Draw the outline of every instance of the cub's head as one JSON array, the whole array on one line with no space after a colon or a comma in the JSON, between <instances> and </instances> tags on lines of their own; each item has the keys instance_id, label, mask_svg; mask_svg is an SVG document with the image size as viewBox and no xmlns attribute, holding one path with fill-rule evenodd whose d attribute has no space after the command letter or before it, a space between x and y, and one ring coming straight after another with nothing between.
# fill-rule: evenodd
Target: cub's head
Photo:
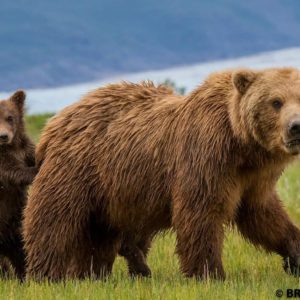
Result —
<instances>
[{"instance_id":1,"label":"cub's head","mask_svg":"<svg viewBox=\"0 0 300 300\"><path fill-rule=\"evenodd\" d=\"M9 99L0 101L0 145L8 145L13 142L14 138L19 131L23 129L23 114L25 98L25 93L22 91L16 91Z\"/></svg>"},{"instance_id":2,"label":"cub's head","mask_svg":"<svg viewBox=\"0 0 300 300\"><path fill-rule=\"evenodd\" d=\"M232 100L230 112L233 130L245 140L253 139L269 151L282 151L289 154L295 155L300 153L300 72L292 68L277 68L260 71L254 71L246 69L240 70L233 72L232 79L234 90L234 96Z\"/></svg>"}]
</instances>

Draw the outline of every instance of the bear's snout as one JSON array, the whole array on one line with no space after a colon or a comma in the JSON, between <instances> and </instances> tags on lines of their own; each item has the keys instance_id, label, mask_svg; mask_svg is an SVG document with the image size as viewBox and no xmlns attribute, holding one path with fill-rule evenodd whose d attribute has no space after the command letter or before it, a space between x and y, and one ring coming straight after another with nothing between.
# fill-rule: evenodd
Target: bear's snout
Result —
<instances>
[{"instance_id":1,"label":"bear's snout","mask_svg":"<svg viewBox=\"0 0 300 300\"><path fill-rule=\"evenodd\" d=\"M3 143L7 143L8 141L8 134L4 133L0 133L0 142Z\"/></svg>"},{"instance_id":2,"label":"bear's snout","mask_svg":"<svg viewBox=\"0 0 300 300\"><path fill-rule=\"evenodd\" d=\"M286 150L290 153L294 155L300 153L300 117L298 118L294 118L288 123L286 133L285 144Z\"/></svg>"},{"instance_id":3,"label":"bear's snout","mask_svg":"<svg viewBox=\"0 0 300 300\"><path fill-rule=\"evenodd\" d=\"M9 137L7 133L0 133L0 143L4 143L2 144L7 143L9 142Z\"/></svg>"},{"instance_id":4,"label":"bear's snout","mask_svg":"<svg viewBox=\"0 0 300 300\"><path fill-rule=\"evenodd\" d=\"M300 139L300 119L298 120L294 120L289 123L288 128L289 136L292 137L299 137Z\"/></svg>"}]
</instances>

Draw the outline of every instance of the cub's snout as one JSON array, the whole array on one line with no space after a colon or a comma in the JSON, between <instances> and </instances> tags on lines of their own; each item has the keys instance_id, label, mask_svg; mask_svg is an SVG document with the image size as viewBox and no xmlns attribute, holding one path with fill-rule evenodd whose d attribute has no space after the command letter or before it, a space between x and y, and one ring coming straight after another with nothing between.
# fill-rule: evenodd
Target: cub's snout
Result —
<instances>
[{"instance_id":1,"label":"cub's snout","mask_svg":"<svg viewBox=\"0 0 300 300\"><path fill-rule=\"evenodd\" d=\"M0 133L0 143L7 143L9 141L9 137L8 134L4 133Z\"/></svg>"}]
</instances>

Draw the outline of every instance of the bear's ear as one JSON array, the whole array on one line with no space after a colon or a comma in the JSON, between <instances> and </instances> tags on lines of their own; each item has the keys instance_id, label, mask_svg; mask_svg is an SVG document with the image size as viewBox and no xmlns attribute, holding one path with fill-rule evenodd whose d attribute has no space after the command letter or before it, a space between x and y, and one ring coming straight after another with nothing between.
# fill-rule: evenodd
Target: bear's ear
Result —
<instances>
[{"instance_id":1,"label":"bear's ear","mask_svg":"<svg viewBox=\"0 0 300 300\"><path fill-rule=\"evenodd\" d=\"M234 73L232 78L233 82L234 85L240 94L243 95L254 81L256 79L256 75L253 71L249 70L239 70Z\"/></svg>"},{"instance_id":2,"label":"bear's ear","mask_svg":"<svg viewBox=\"0 0 300 300\"><path fill-rule=\"evenodd\" d=\"M10 101L12 101L20 111L23 111L24 105L25 100L26 96L25 92L23 90L19 90L17 91L10 97Z\"/></svg>"}]
</instances>

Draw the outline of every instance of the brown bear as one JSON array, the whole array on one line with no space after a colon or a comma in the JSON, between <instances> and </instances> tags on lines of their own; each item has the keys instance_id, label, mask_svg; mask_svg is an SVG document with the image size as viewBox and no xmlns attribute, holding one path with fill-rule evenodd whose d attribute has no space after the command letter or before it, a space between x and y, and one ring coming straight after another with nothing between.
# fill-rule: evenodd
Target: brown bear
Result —
<instances>
[{"instance_id":1,"label":"brown bear","mask_svg":"<svg viewBox=\"0 0 300 300\"><path fill-rule=\"evenodd\" d=\"M90 246L84 245L85 251L78 251L79 254L85 258L70 258L70 263L68 269L68 275L71 277L85 277L87 274L95 277L103 276L101 274L106 273L102 264L98 263L95 259L107 261L107 258L102 258L101 253L97 253L98 248L97 244L102 242L102 234L99 234L103 225L101 220L97 221L96 216L98 215L94 213L89 216L89 224L85 229L85 237L86 241L89 240ZM146 263L146 259L151 243L152 237L145 237L142 242L137 243L129 236L124 235L116 245L118 249L118 254L122 256L126 259L128 266L130 275L151 276L151 271ZM147 102L152 103L155 98L159 99L163 96L168 95L173 91L170 88L163 86L156 88L149 82L144 84L151 88L151 93L142 95L138 98L134 99L136 101L129 101L119 102L119 106L111 107L109 113L103 123L102 134L104 134L108 124L116 118L120 112L125 113L136 106L138 102L143 103ZM36 162L39 168L43 163L48 143L48 140L42 137L36 155ZM108 230L109 235L115 235L115 230ZM110 263L107 268L109 273L113 263ZM111 248L109 240L107 242L108 248ZM110 250L108 250L108 254L111 255Z\"/></svg>"},{"instance_id":2,"label":"brown bear","mask_svg":"<svg viewBox=\"0 0 300 300\"><path fill-rule=\"evenodd\" d=\"M234 223L245 237L254 244L279 254L288 262L285 266L286 271L294 273L298 271L300 251L300 231L288 217L275 190L276 182L286 166L300 153L300 71L290 68L257 71L245 69L225 71L211 75L199 88L186 97L175 96L170 90L149 83L135 84L125 83L110 85L90 93L77 103L65 109L51 120L43 133L37 152L38 161L42 161L39 173L34 181L25 211L24 222L24 235L29 277L56 280L80 276L91 271L100 276L110 273L115 258L125 240L141 249L149 249L152 237L159 231L172 227L176 233L177 239L176 251L179 256L182 271L185 275L205 279L209 277L223 279L225 275L221 259L224 235L224 224Z\"/></svg>"},{"instance_id":3,"label":"brown bear","mask_svg":"<svg viewBox=\"0 0 300 300\"><path fill-rule=\"evenodd\" d=\"M27 194L27 187L33 180L36 173L35 162L35 146L25 133L23 117L25 94L23 91L16 91L9 99L0 101L0 200L0 246L1 264L5 272L9 260L15 270L16 275L21 279L25 274L25 257L23 249L21 226L22 213L24 208Z\"/></svg>"}]
</instances>

